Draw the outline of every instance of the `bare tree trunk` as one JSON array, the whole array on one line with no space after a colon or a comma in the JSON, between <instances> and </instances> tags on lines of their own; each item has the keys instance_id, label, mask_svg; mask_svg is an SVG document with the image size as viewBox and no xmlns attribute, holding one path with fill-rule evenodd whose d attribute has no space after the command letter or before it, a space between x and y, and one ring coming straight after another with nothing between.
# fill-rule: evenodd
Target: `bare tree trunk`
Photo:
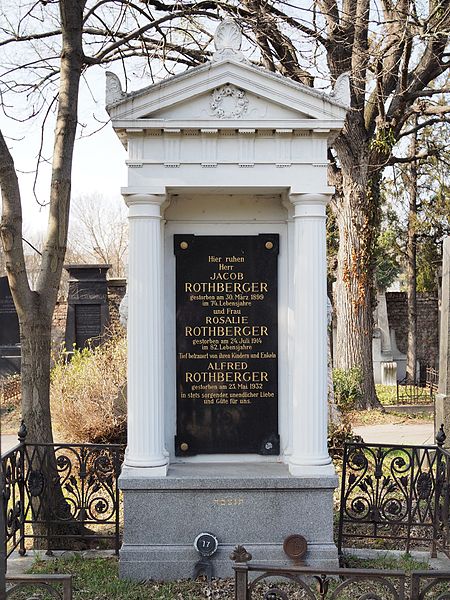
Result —
<instances>
[{"instance_id":1,"label":"bare tree trunk","mask_svg":"<svg viewBox=\"0 0 450 600\"><path fill-rule=\"evenodd\" d=\"M22 417L27 427L27 441L43 443L53 443L50 408L50 403L41 399L49 398L50 380L51 319L45 315L41 315L37 310L21 320L21 344L22 360L21 365L22 387Z\"/></svg>"},{"instance_id":2,"label":"bare tree trunk","mask_svg":"<svg viewBox=\"0 0 450 600\"><path fill-rule=\"evenodd\" d=\"M82 44L83 12L86 0L59 0L61 22L62 44L60 67L60 82L53 154L49 220L40 269L35 291L31 290L28 281L22 244L22 213L20 192L13 159L0 131L0 183L3 211L0 229L9 281L20 324L22 363L22 415L28 430L27 442L31 444L53 443L49 397L50 375L51 325L66 249L70 200L73 150L77 125L79 84L84 60ZM46 536L46 521L69 509L60 486L54 453L43 451L35 454L30 468L42 471L48 482L47 490L32 499L33 512L37 512L42 523L33 526L34 534Z\"/></svg>"},{"instance_id":3,"label":"bare tree trunk","mask_svg":"<svg viewBox=\"0 0 450 600\"><path fill-rule=\"evenodd\" d=\"M414 160L407 169L406 176L406 187L409 198L408 226L407 245L407 295L408 317L408 336L407 357L406 376L408 381L415 384L417 376L416 370L417 358L417 314L416 273L417 235L416 231L417 223L417 166ZM410 149L410 156L416 156L417 138L417 133L413 134ZM413 127L417 127L417 116L414 120Z\"/></svg>"},{"instance_id":4,"label":"bare tree trunk","mask_svg":"<svg viewBox=\"0 0 450 600\"><path fill-rule=\"evenodd\" d=\"M346 370L356 367L361 370L363 398L361 408L377 408L381 406L377 398L373 376L372 338L373 328L373 318L371 249L372 224L368 223L367 210L369 181L367 176L363 173L357 178L354 173L352 180L344 176L342 195L334 207L339 233L338 266L335 293L335 301L337 317L337 340L334 356L335 367Z\"/></svg>"}]
</instances>

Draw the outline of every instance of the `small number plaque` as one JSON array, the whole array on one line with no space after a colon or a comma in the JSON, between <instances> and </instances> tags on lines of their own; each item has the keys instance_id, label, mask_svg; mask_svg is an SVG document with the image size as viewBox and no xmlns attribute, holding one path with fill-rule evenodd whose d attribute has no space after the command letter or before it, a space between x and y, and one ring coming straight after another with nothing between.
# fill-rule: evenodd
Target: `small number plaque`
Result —
<instances>
[{"instance_id":1,"label":"small number plaque","mask_svg":"<svg viewBox=\"0 0 450 600\"><path fill-rule=\"evenodd\" d=\"M194 547L201 556L205 557L209 557L213 555L217 551L218 547L218 539L212 534L206 532L202 532L196 537L194 541Z\"/></svg>"}]
</instances>

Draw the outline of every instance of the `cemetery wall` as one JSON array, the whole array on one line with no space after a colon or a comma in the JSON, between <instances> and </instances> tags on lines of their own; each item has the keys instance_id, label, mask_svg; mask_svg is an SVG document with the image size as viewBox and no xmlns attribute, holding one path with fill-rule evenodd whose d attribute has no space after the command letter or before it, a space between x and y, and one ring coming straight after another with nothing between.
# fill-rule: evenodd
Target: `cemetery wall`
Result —
<instances>
[{"instance_id":1,"label":"cemetery wall","mask_svg":"<svg viewBox=\"0 0 450 600\"><path fill-rule=\"evenodd\" d=\"M64 341L65 337L65 332L67 316L67 301L60 301L56 304L53 316L52 329L52 342L54 348L60 348Z\"/></svg>"},{"instance_id":2,"label":"cemetery wall","mask_svg":"<svg viewBox=\"0 0 450 600\"><path fill-rule=\"evenodd\" d=\"M417 298L417 332L418 336L417 347L417 355L422 368L428 366L437 367L439 356L439 345L438 334L439 322L438 299L436 294L432 293L418 293ZM407 296L405 292L387 292L386 297L389 323L390 327L394 329L396 333L397 348L406 355L407 349L407 337L408 333L407 314Z\"/></svg>"}]
</instances>

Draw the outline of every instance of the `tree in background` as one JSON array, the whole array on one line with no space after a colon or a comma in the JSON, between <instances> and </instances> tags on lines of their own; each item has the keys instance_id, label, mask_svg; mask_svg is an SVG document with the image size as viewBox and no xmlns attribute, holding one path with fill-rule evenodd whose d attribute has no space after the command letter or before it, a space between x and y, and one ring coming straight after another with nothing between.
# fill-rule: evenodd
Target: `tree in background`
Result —
<instances>
[{"instance_id":1,"label":"tree in background","mask_svg":"<svg viewBox=\"0 0 450 600\"><path fill-rule=\"evenodd\" d=\"M417 318L416 295L417 291L437 291L437 268L441 261L441 241L450 230L450 208L449 187L450 165L446 139L448 132L448 125L444 121L432 129L428 127L419 130L417 118L413 118L410 124L413 133L404 157L398 158L393 170L388 173L383 183L385 202L389 207L385 212L382 227L382 236L390 240L389 256L391 260L400 265L403 271L403 286L407 292L408 309L407 380L416 382L417 346Z\"/></svg>"},{"instance_id":2,"label":"tree in background","mask_svg":"<svg viewBox=\"0 0 450 600\"><path fill-rule=\"evenodd\" d=\"M38 162L47 160L45 154L46 125L54 112L55 118L50 189L47 198L41 198L40 203L49 205L49 219L40 259L39 272L33 289L29 282L23 245L21 195L16 168L5 136L0 131L0 187L2 195L2 216L0 230L8 277L20 324L22 359L22 414L28 428L28 441L53 443L49 401L51 324L66 251L70 209L72 161L78 123L78 105L80 82L87 68L144 54L149 64L165 61L167 70L178 61L190 66L204 59L193 36L181 46L169 40L173 31L184 31L192 17L209 16L205 6L193 4L187 5L180 10L174 5L162 14L140 3L117 0L90 2L83 0L61 0L21 6L9 3L11 18L3 12L0 23L2 56L0 80L1 106L6 117L18 120L40 118L43 126ZM22 115L14 113L13 107L25 104ZM27 96L25 102L13 98L17 94Z\"/></svg>"},{"instance_id":3,"label":"tree in background","mask_svg":"<svg viewBox=\"0 0 450 600\"><path fill-rule=\"evenodd\" d=\"M406 374L407 382L416 383L417 346L417 286L416 282L417 264L417 237L418 201L418 166L416 157L418 144L417 133L418 120L416 114L412 121L412 126L414 130L411 136L409 154L411 161L403 173L404 184L408 199L408 216L406 250L407 312L408 328Z\"/></svg>"},{"instance_id":4,"label":"tree in background","mask_svg":"<svg viewBox=\"0 0 450 600\"><path fill-rule=\"evenodd\" d=\"M330 149L330 175L337 191L332 205L339 233L335 303L337 316L336 366L347 371L356 366L363 372L363 405L377 406L372 370L372 289L375 245L379 222L379 186L382 170L392 157L393 149L411 115L418 114L421 128L437 114L445 113L447 106L437 106L433 99L446 86L440 81L448 66L446 50L450 17L449 0L436 0L425 6L410 0L400 0L394 4L383 0L376 6L368 0L314 0L311 7L295 6L290 2L261 0L186 2L107 0L92 3L85 0L56 0L19 7L11 3L13 18L3 18L1 25L3 53L11 51L1 63L0 88L3 111L9 116L14 104L9 95L16 93L27 94L26 110L30 116L41 115L44 122L56 110L52 174L49 196L50 216L36 288L32 290L27 280L21 236L22 218L19 186L13 160L4 137L0 136L0 184L3 202L1 233L8 275L21 326L23 361L23 414L30 426L30 441L52 441L48 397L49 376L50 328L66 248L70 200L72 156L77 126L79 85L83 73L90 67L118 61L123 66L140 56L152 80L156 70L172 73L208 60L214 21L226 15L235 17L241 24L248 44L255 48L254 62L299 82L323 88L335 83L342 73L351 73L351 107L343 130Z\"/></svg>"},{"instance_id":5,"label":"tree in background","mask_svg":"<svg viewBox=\"0 0 450 600\"><path fill-rule=\"evenodd\" d=\"M397 279L401 271L402 267L397 251L397 233L391 228L382 229L378 236L375 251L375 284L378 290L384 291L392 285Z\"/></svg>"},{"instance_id":6,"label":"tree in background","mask_svg":"<svg viewBox=\"0 0 450 600\"><path fill-rule=\"evenodd\" d=\"M126 272L128 241L128 232L126 210L123 204L112 206L107 199L98 195L78 197L73 200L73 216L69 233L69 247L74 255L78 255L80 261L85 263L94 261L111 265L109 272L109 277L126 277Z\"/></svg>"}]
</instances>

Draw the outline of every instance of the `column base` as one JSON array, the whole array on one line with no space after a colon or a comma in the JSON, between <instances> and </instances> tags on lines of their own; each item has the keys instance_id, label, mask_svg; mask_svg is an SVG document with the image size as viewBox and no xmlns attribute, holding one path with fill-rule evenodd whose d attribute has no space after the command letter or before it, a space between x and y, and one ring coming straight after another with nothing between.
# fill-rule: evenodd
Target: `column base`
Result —
<instances>
[{"instance_id":1,"label":"column base","mask_svg":"<svg viewBox=\"0 0 450 600\"><path fill-rule=\"evenodd\" d=\"M147 467L139 466L135 466L124 464L122 468L121 477L125 476L128 477L144 478L165 477L168 471L169 465L167 462L166 464L158 466L151 466Z\"/></svg>"},{"instance_id":2,"label":"column base","mask_svg":"<svg viewBox=\"0 0 450 600\"><path fill-rule=\"evenodd\" d=\"M290 462L288 466L290 474L297 477L316 477L331 477L336 476L335 468L332 462L325 464L319 464L315 465L307 464L303 464L294 462Z\"/></svg>"}]
</instances>

